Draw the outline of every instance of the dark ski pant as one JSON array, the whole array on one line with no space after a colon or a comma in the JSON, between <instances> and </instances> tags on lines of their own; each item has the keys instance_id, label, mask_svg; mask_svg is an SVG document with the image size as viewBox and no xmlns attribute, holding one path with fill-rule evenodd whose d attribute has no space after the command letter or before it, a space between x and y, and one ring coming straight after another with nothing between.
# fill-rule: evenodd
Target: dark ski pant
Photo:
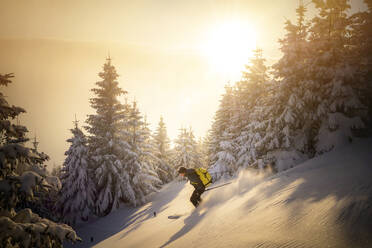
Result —
<instances>
[{"instance_id":1,"label":"dark ski pant","mask_svg":"<svg viewBox=\"0 0 372 248\"><path fill-rule=\"evenodd\" d=\"M190 198L190 200L195 207L197 207L201 201L201 195L205 190L205 188L195 188L195 189L192 194Z\"/></svg>"}]
</instances>

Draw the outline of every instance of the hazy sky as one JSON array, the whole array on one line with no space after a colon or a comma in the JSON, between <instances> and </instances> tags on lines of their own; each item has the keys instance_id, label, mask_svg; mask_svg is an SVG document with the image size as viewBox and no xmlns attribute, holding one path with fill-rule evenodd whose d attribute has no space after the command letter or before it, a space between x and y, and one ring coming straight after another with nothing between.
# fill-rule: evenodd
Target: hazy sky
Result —
<instances>
[{"instance_id":1,"label":"hazy sky","mask_svg":"<svg viewBox=\"0 0 372 248\"><path fill-rule=\"evenodd\" d=\"M87 114L93 111L89 106L90 90L99 79L97 75L101 70L106 57L110 53L119 74L119 82L121 87L129 92L128 96L130 100L136 99L142 113L146 114L152 128L156 127L161 114L164 118L170 138L175 138L181 126L187 127L191 125L197 136L204 136L209 128L225 83L238 79L244 63L256 44L264 49L264 55L270 63L280 57L277 40L284 35L283 29L285 18L294 20L298 0L253 0L237 1L231 0L221 1L199 0L108 1L98 0L0 0L0 73L15 72L14 83L4 90L10 103L23 107L28 111L19 120L29 128L31 138L36 133L40 142L40 149L51 156L50 164L61 164L64 159L64 151L69 147L65 140L72 135L68 129L72 127L73 117L75 113L83 126ZM355 0L353 4L353 11L363 8L361 1ZM310 4L309 16L315 13Z\"/></svg>"}]
</instances>

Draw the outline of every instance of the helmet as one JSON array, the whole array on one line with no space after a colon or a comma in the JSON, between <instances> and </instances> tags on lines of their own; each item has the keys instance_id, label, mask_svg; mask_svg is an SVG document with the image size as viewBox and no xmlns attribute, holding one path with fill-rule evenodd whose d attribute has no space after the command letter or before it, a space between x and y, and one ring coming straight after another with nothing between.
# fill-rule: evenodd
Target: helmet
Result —
<instances>
[{"instance_id":1,"label":"helmet","mask_svg":"<svg viewBox=\"0 0 372 248\"><path fill-rule=\"evenodd\" d=\"M186 173L186 168L181 166L178 170L178 172L179 174L184 173Z\"/></svg>"}]
</instances>

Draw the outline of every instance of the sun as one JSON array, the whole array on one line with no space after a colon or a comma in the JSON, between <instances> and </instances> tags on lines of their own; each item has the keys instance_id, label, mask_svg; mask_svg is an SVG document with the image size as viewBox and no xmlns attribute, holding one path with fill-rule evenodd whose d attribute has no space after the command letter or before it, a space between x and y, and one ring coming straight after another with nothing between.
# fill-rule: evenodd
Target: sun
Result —
<instances>
[{"instance_id":1,"label":"sun","mask_svg":"<svg viewBox=\"0 0 372 248\"><path fill-rule=\"evenodd\" d=\"M181 101L180 110L181 113L185 113L189 111L192 104L192 98L190 97L186 97L184 101L182 103Z\"/></svg>"},{"instance_id":2,"label":"sun","mask_svg":"<svg viewBox=\"0 0 372 248\"><path fill-rule=\"evenodd\" d=\"M257 34L254 28L248 23L241 21L227 21L213 27L208 31L204 42L201 47L201 52L207 59L210 64L217 72L225 74L233 79L240 76L241 71L244 69L244 65L248 63L249 57L251 57L256 46Z\"/></svg>"}]
</instances>

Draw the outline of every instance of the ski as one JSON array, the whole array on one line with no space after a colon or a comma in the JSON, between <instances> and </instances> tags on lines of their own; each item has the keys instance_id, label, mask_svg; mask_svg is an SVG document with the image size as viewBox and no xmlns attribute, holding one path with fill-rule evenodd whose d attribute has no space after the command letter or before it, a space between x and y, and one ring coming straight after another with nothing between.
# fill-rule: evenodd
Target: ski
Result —
<instances>
[{"instance_id":1,"label":"ski","mask_svg":"<svg viewBox=\"0 0 372 248\"><path fill-rule=\"evenodd\" d=\"M184 215L172 215L168 216L168 219L177 219L183 216Z\"/></svg>"}]
</instances>

